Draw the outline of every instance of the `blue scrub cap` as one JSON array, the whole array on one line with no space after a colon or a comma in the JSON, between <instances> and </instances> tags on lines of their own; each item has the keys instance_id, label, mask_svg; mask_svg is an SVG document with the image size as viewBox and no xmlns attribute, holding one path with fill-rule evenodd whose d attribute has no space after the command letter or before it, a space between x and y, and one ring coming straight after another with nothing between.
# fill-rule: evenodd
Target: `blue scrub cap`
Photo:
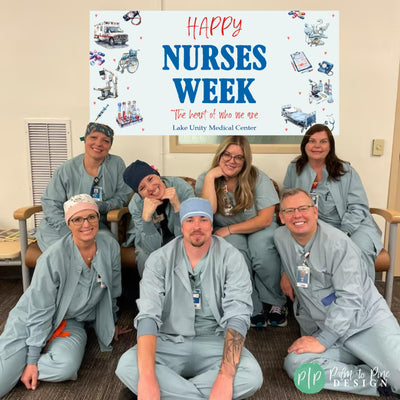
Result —
<instances>
[{"instance_id":1,"label":"blue scrub cap","mask_svg":"<svg viewBox=\"0 0 400 400\"><path fill-rule=\"evenodd\" d=\"M194 197L188 199L181 203L180 208L180 221L182 225L183 221L190 217L197 216L204 216L209 219L212 224L213 220L213 213L211 203L207 200L202 198Z\"/></svg>"}]
</instances>

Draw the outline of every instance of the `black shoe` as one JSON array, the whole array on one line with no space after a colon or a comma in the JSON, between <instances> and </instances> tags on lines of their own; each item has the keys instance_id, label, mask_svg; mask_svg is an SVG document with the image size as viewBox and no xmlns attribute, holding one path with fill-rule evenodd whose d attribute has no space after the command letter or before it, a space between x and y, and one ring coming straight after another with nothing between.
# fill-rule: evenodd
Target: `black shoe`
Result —
<instances>
[{"instance_id":1,"label":"black shoe","mask_svg":"<svg viewBox=\"0 0 400 400\"><path fill-rule=\"evenodd\" d=\"M394 393L391 388L386 379L380 377L378 382L377 389L380 396L391 396L395 398L400 398L400 394Z\"/></svg>"},{"instance_id":2,"label":"black shoe","mask_svg":"<svg viewBox=\"0 0 400 400\"><path fill-rule=\"evenodd\" d=\"M137 400L137 395L135 394L126 387L122 389L121 390L119 394L118 399L119 400Z\"/></svg>"},{"instance_id":3,"label":"black shoe","mask_svg":"<svg viewBox=\"0 0 400 400\"><path fill-rule=\"evenodd\" d=\"M250 319L251 323L251 327L262 328L267 326L267 322L265 317L263 313L260 313L256 315L251 317Z\"/></svg>"},{"instance_id":4,"label":"black shoe","mask_svg":"<svg viewBox=\"0 0 400 400\"><path fill-rule=\"evenodd\" d=\"M268 324L274 327L282 327L287 326L287 320L288 310L286 306L281 306L273 305L270 310L269 314L268 315Z\"/></svg>"}]
</instances>

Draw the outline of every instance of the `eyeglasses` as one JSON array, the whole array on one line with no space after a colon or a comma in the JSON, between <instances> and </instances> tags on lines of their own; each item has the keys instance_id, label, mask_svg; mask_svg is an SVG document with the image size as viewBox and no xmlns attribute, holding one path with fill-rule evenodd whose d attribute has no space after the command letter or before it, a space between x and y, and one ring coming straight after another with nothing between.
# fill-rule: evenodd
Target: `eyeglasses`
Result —
<instances>
[{"instance_id":1,"label":"eyeglasses","mask_svg":"<svg viewBox=\"0 0 400 400\"><path fill-rule=\"evenodd\" d=\"M223 151L221 158L225 161L230 161L233 157L233 160L237 163L242 163L244 160L244 156L242 155L235 155L235 156L230 153L226 151L224 153Z\"/></svg>"},{"instance_id":2,"label":"eyeglasses","mask_svg":"<svg viewBox=\"0 0 400 400\"><path fill-rule=\"evenodd\" d=\"M321 145L325 145L329 143L329 140L327 139L321 139L319 142L315 139L311 139L313 138L309 139L308 143L311 143L309 144L315 145L319 143Z\"/></svg>"},{"instance_id":3,"label":"eyeglasses","mask_svg":"<svg viewBox=\"0 0 400 400\"><path fill-rule=\"evenodd\" d=\"M85 217L81 217L71 218L70 220L75 226L79 226L83 225L84 221L86 220L89 224L93 225L97 223L98 217L98 215L96 214L92 214L88 216L84 218Z\"/></svg>"},{"instance_id":4,"label":"eyeglasses","mask_svg":"<svg viewBox=\"0 0 400 400\"><path fill-rule=\"evenodd\" d=\"M313 209L314 205L303 205L296 208L289 208L281 210L282 213L288 216L290 216L294 215L296 210L302 214L305 214L309 212L312 207Z\"/></svg>"}]
</instances>

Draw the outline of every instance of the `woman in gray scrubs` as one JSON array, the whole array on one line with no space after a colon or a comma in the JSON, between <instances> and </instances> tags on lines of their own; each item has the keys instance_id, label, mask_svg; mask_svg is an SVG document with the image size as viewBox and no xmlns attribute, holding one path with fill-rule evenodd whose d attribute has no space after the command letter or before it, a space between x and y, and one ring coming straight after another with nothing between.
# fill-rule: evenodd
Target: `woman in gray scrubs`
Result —
<instances>
[{"instance_id":1,"label":"woman in gray scrubs","mask_svg":"<svg viewBox=\"0 0 400 400\"><path fill-rule=\"evenodd\" d=\"M65 162L56 170L41 199L44 214L44 218L38 228L36 235L39 247L43 251L60 238L70 232L64 220L63 203L72 196L82 193L89 194L96 200L100 214L100 229L107 229L107 212L112 209L123 207L128 201L131 190L124 182L122 176L125 169L125 163L119 156L108 154L113 143L114 131L106 125L95 123L89 123L84 136L80 139L85 142L85 152Z\"/></svg>"},{"instance_id":2,"label":"woman in gray scrubs","mask_svg":"<svg viewBox=\"0 0 400 400\"><path fill-rule=\"evenodd\" d=\"M248 140L243 136L230 136L223 140L217 150L209 170L198 177L195 190L196 195L209 200L212 205L214 214L214 234L222 237L242 252L248 265L253 285L253 313L250 324L254 327L264 327L268 324L263 311L263 303L270 304L271 308L267 316L268 323L273 326L287 326L287 310L285 306L286 298L279 287L281 266L279 255L273 243L273 235L277 225L275 218L275 206L279 201L277 193L271 180L266 174L252 165L252 154Z\"/></svg>"},{"instance_id":3,"label":"woman in gray scrubs","mask_svg":"<svg viewBox=\"0 0 400 400\"><path fill-rule=\"evenodd\" d=\"M21 378L27 389L36 389L40 381L53 381L75 380L83 357L87 338L84 324L89 323L95 328L101 351L110 351L112 339L129 330L120 328L116 325L117 299L121 292L120 257L119 246L116 240L109 235L99 231L99 212L97 204L89 194L82 194L73 197L64 204L65 221L72 234L66 235L43 253L38 260L31 284L10 313L4 330L0 337L0 397L9 392Z\"/></svg>"},{"instance_id":4,"label":"woman in gray scrubs","mask_svg":"<svg viewBox=\"0 0 400 400\"><path fill-rule=\"evenodd\" d=\"M375 260L382 248L381 233L369 211L368 200L359 175L349 163L338 158L335 152L335 142L331 130L326 126L319 123L310 127L303 137L301 145L301 155L289 164L283 184L285 190L298 187L311 193L315 204L318 208L318 217L325 222L330 224L346 233L360 249L368 268L368 274L374 281L375 275L375 270L374 266Z\"/></svg>"}]
</instances>

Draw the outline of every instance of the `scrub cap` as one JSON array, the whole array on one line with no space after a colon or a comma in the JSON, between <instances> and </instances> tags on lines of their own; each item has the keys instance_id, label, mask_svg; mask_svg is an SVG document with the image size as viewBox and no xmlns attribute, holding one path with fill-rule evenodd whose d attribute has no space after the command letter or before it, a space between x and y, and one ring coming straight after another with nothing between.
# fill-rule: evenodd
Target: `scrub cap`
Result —
<instances>
[{"instance_id":1,"label":"scrub cap","mask_svg":"<svg viewBox=\"0 0 400 400\"><path fill-rule=\"evenodd\" d=\"M124 172L123 176L124 182L128 185L138 194L138 187L143 178L147 177L146 176L155 174L160 176L159 172L151 166L145 162L140 160L136 160L136 161L129 165Z\"/></svg>"},{"instance_id":2,"label":"scrub cap","mask_svg":"<svg viewBox=\"0 0 400 400\"><path fill-rule=\"evenodd\" d=\"M207 200L202 198L194 197L188 199L181 203L180 208L180 221L182 225L183 221L190 217L197 216L204 216L209 219L212 224L213 220L213 213L211 203Z\"/></svg>"},{"instance_id":3,"label":"scrub cap","mask_svg":"<svg viewBox=\"0 0 400 400\"><path fill-rule=\"evenodd\" d=\"M84 210L94 210L99 216L99 210L97 205L94 199L90 195L86 194L77 194L79 195L72 196L69 200L64 203L65 220L67 224L72 216L77 213Z\"/></svg>"},{"instance_id":4,"label":"scrub cap","mask_svg":"<svg viewBox=\"0 0 400 400\"><path fill-rule=\"evenodd\" d=\"M81 142L85 140L87 136L93 132L98 132L102 133L108 137L111 141L111 145L113 143L114 133L113 129L106 125L93 122L90 122L87 126L86 131L84 136L80 138Z\"/></svg>"}]
</instances>

